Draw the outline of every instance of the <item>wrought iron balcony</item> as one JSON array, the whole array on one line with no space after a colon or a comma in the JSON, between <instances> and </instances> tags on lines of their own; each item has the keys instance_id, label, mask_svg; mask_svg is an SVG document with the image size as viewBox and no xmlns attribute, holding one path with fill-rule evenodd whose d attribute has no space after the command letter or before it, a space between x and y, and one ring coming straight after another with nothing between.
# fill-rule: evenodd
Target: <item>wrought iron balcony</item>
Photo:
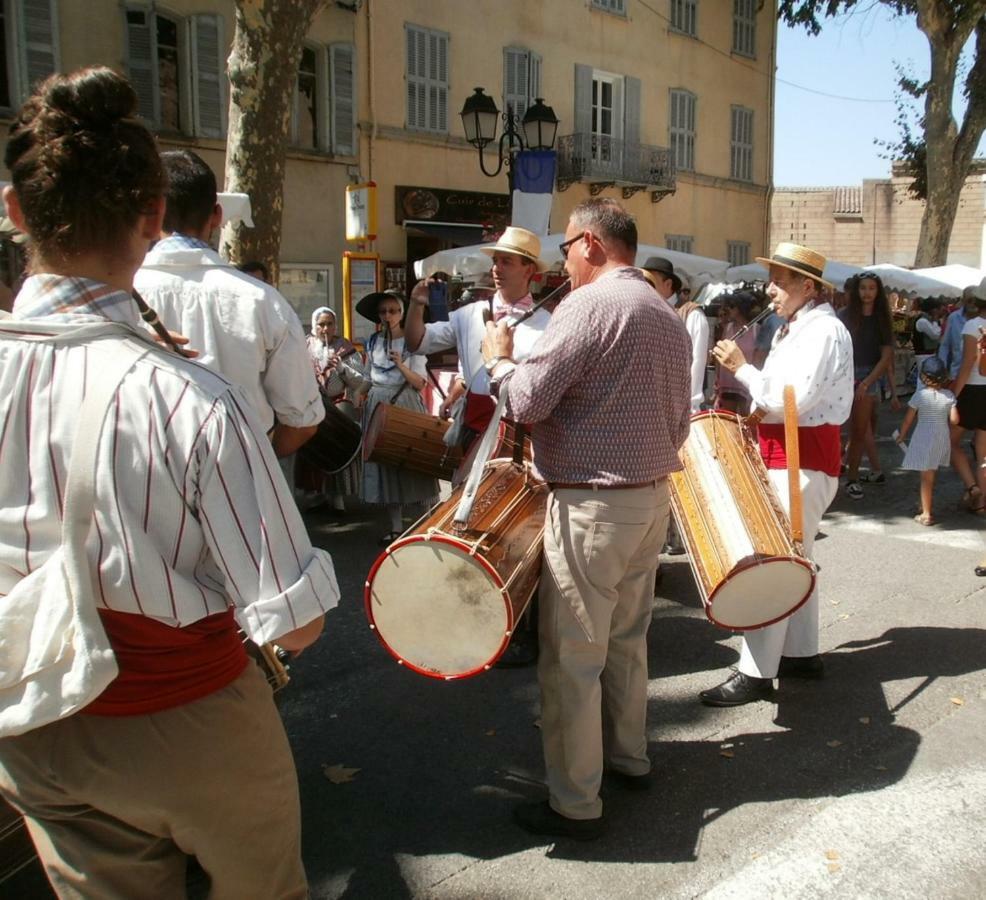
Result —
<instances>
[{"instance_id":1,"label":"wrought iron balcony","mask_svg":"<svg viewBox=\"0 0 986 900\"><path fill-rule=\"evenodd\" d=\"M624 199L639 191L651 191L653 203L675 192L675 167L671 151L666 148L636 143L628 143L620 139L588 133L578 133L560 137L557 143L557 188L562 192L575 182L589 183L591 195L597 195L607 187L621 186Z\"/></svg>"}]
</instances>

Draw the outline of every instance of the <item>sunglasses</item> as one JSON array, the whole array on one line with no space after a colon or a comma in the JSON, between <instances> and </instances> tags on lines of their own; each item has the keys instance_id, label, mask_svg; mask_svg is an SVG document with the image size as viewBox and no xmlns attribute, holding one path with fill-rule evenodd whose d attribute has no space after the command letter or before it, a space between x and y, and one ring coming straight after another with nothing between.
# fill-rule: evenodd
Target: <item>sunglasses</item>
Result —
<instances>
[{"instance_id":1,"label":"sunglasses","mask_svg":"<svg viewBox=\"0 0 986 900\"><path fill-rule=\"evenodd\" d=\"M559 250L562 256L563 260L567 260L570 248L576 243L585 237L585 232L584 232L573 238L563 242L559 246Z\"/></svg>"}]
</instances>

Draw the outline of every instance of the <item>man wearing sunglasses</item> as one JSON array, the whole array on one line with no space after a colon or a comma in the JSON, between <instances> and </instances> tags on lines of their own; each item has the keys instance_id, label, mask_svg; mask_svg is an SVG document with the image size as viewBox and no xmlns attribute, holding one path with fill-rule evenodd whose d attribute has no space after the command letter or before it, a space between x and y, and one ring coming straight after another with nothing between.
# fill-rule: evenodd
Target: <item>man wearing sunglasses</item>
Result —
<instances>
[{"instance_id":1,"label":"man wearing sunglasses","mask_svg":"<svg viewBox=\"0 0 986 900\"><path fill-rule=\"evenodd\" d=\"M544 557L539 590L541 654L538 669L542 708L542 735L550 800L517 807L514 820L528 832L589 840L603 833L603 811L599 791L605 767L615 785L636 791L648 787L650 766L646 737L647 681L646 633L651 617L655 572L669 517L667 474L680 469L677 453L688 432L690 342L684 326L668 305L655 303L653 290L633 264L638 243L635 221L616 201L599 198L581 202L572 213L561 248L574 291L557 307L541 340L524 363L513 359L514 338L507 325L489 323L483 347L494 393L508 389L507 415L531 427L537 471L551 488L545 522Z\"/></svg>"}]
</instances>

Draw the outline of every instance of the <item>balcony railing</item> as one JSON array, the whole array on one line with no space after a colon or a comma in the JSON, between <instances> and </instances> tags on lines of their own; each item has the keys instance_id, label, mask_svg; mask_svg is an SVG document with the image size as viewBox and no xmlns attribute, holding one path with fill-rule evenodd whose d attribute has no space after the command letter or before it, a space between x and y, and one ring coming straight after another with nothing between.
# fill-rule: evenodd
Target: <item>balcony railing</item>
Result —
<instances>
[{"instance_id":1,"label":"balcony railing","mask_svg":"<svg viewBox=\"0 0 986 900\"><path fill-rule=\"evenodd\" d=\"M670 149L636 143L632 144L616 138L588 133L578 133L558 138L557 148L557 187L561 192L576 182L590 183L590 194L596 195L608 186L621 186L625 199L644 189L652 193L652 200L656 202L676 190L674 161Z\"/></svg>"}]
</instances>

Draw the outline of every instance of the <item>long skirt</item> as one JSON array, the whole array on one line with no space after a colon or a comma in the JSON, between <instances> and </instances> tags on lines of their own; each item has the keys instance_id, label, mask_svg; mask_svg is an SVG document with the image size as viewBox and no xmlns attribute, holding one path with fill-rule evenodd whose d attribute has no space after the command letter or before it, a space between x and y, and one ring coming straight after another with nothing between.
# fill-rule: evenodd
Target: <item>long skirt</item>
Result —
<instances>
[{"instance_id":1,"label":"long skirt","mask_svg":"<svg viewBox=\"0 0 986 900\"><path fill-rule=\"evenodd\" d=\"M362 498L365 503L382 505L419 503L431 505L438 501L439 485L435 478L421 473L368 461L363 464ZM363 408L363 428L365 433L376 406L382 402L393 402L397 406L423 413L427 412L419 393L409 387L399 392L399 386L386 386L374 385L371 389Z\"/></svg>"}]
</instances>

